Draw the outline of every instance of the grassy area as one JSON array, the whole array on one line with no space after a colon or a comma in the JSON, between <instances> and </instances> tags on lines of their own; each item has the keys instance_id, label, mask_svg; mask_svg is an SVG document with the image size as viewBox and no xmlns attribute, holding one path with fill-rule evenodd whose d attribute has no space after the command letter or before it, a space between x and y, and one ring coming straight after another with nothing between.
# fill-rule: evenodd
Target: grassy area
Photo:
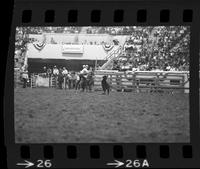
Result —
<instances>
[{"instance_id":1,"label":"grassy area","mask_svg":"<svg viewBox=\"0 0 200 169\"><path fill-rule=\"evenodd\" d=\"M25 88L15 88L14 94L15 94L14 102L15 106L15 141L18 143L67 143L71 142L75 143L88 142L86 143L97 142L167 142L186 142L190 141L189 136L189 95L185 94L173 94L145 93L123 92L113 92L109 95L102 95L101 92L83 93L79 91L71 90L63 90L48 88Z\"/></svg>"}]
</instances>

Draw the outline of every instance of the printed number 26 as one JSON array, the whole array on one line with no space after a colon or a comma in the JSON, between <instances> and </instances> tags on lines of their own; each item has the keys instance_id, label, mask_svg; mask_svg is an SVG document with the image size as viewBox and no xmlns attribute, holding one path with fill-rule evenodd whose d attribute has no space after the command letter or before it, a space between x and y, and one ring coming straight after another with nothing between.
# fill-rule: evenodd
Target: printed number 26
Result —
<instances>
[{"instance_id":1,"label":"printed number 26","mask_svg":"<svg viewBox=\"0 0 200 169\"><path fill-rule=\"evenodd\" d=\"M53 165L52 164L50 160L44 160L46 161L41 160L37 160L38 164L37 165L38 168L49 168Z\"/></svg>"}]
</instances>

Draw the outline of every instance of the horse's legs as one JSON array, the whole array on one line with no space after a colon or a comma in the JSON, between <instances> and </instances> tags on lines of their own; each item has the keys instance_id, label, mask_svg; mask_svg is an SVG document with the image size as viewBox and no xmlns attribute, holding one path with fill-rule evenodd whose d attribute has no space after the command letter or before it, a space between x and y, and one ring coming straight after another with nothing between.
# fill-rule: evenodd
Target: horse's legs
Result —
<instances>
[{"instance_id":1,"label":"horse's legs","mask_svg":"<svg viewBox=\"0 0 200 169\"><path fill-rule=\"evenodd\" d=\"M66 80L67 80L65 76L64 78L64 88L66 91Z\"/></svg>"},{"instance_id":2,"label":"horse's legs","mask_svg":"<svg viewBox=\"0 0 200 169\"><path fill-rule=\"evenodd\" d=\"M81 88L84 93L85 87L85 86L84 82L85 84L84 80L81 80L80 85Z\"/></svg>"},{"instance_id":3,"label":"horse's legs","mask_svg":"<svg viewBox=\"0 0 200 169\"><path fill-rule=\"evenodd\" d=\"M79 90L80 88L80 81L81 80L77 81L76 86L76 90Z\"/></svg>"},{"instance_id":4,"label":"horse's legs","mask_svg":"<svg viewBox=\"0 0 200 169\"><path fill-rule=\"evenodd\" d=\"M65 83L65 88L67 89L68 88L69 90L69 80L67 79Z\"/></svg>"},{"instance_id":5,"label":"horse's legs","mask_svg":"<svg viewBox=\"0 0 200 169\"><path fill-rule=\"evenodd\" d=\"M75 80L73 78L72 85L72 89L75 89Z\"/></svg>"},{"instance_id":6,"label":"horse's legs","mask_svg":"<svg viewBox=\"0 0 200 169\"><path fill-rule=\"evenodd\" d=\"M103 93L104 95L106 92L106 90L105 86L102 85Z\"/></svg>"},{"instance_id":7,"label":"horse's legs","mask_svg":"<svg viewBox=\"0 0 200 169\"><path fill-rule=\"evenodd\" d=\"M91 84L88 83L88 90L90 93L91 89Z\"/></svg>"},{"instance_id":8,"label":"horse's legs","mask_svg":"<svg viewBox=\"0 0 200 169\"><path fill-rule=\"evenodd\" d=\"M83 91L85 91L86 90L87 92L87 87L86 80L83 84Z\"/></svg>"},{"instance_id":9,"label":"horse's legs","mask_svg":"<svg viewBox=\"0 0 200 169\"><path fill-rule=\"evenodd\" d=\"M87 81L86 79L84 83L84 87L87 93L88 90L88 86Z\"/></svg>"},{"instance_id":10,"label":"horse's legs","mask_svg":"<svg viewBox=\"0 0 200 169\"><path fill-rule=\"evenodd\" d=\"M69 78L68 83L68 89L71 89L71 80Z\"/></svg>"},{"instance_id":11,"label":"horse's legs","mask_svg":"<svg viewBox=\"0 0 200 169\"><path fill-rule=\"evenodd\" d=\"M85 83L85 89L87 93L89 89L88 83L88 80L86 78Z\"/></svg>"},{"instance_id":12,"label":"horse's legs","mask_svg":"<svg viewBox=\"0 0 200 169\"><path fill-rule=\"evenodd\" d=\"M78 81L76 81L75 86L75 90L77 90L78 85Z\"/></svg>"},{"instance_id":13,"label":"horse's legs","mask_svg":"<svg viewBox=\"0 0 200 169\"><path fill-rule=\"evenodd\" d=\"M89 90L92 91L92 87L94 86L94 82L92 80L89 85Z\"/></svg>"},{"instance_id":14,"label":"horse's legs","mask_svg":"<svg viewBox=\"0 0 200 169\"><path fill-rule=\"evenodd\" d=\"M110 88L107 88L107 93L109 96L110 90Z\"/></svg>"},{"instance_id":15,"label":"horse's legs","mask_svg":"<svg viewBox=\"0 0 200 169\"><path fill-rule=\"evenodd\" d=\"M76 80L74 80L74 85L73 87L75 90L76 86Z\"/></svg>"},{"instance_id":16,"label":"horse's legs","mask_svg":"<svg viewBox=\"0 0 200 169\"><path fill-rule=\"evenodd\" d=\"M78 91L80 88L80 81L78 81L78 86L77 84Z\"/></svg>"}]
</instances>

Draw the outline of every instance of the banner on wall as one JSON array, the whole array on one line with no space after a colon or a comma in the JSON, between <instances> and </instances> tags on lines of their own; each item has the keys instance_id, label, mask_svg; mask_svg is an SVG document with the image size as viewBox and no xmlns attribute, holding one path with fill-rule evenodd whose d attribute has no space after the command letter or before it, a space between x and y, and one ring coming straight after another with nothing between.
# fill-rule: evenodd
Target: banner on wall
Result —
<instances>
[{"instance_id":1,"label":"banner on wall","mask_svg":"<svg viewBox=\"0 0 200 169\"><path fill-rule=\"evenodd\" d=\"M62 45L62 53L66 53L64 54L69 53L76 53L83 54L84 52L84 46L82 45Z\"/></svg>"},{"instance_id":2,"label":"banner on wall","mask_svg":"<svg viewBox=\"0 0 200 169\"><path fill-rule=\"evenodd\" d=\"M113 49L114 45L113 44L105 43L101 45L103 46L103 47L106 52L111 51Z\"/></svg>"},{"instance_id":3,"label":"banner on wall","mask_svg":"<svg viewBox=\"0 0 200 169\"><path fill-rule=\"evenodd\" d=\"M33 43L34 47L38 50L40 51L45 47L45 43L43 42L35 42L37 43Z\"/></svg>"}]
</instances>

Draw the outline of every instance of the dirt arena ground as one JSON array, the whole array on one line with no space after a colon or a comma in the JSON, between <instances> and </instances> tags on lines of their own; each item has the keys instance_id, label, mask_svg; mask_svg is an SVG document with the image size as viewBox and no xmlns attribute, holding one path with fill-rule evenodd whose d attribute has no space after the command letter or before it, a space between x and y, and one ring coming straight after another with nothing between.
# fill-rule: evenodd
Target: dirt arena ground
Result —
<instances>
[{"instance_id":1,"label":"dirt arena ground","mask_svg":"<svg viewBox=\"0 0 200 169\"><path fill-rule=\"evenodd\" d=\"M121 92L113 92L109 95L101 95L102 91L97 92L87 93L78 92L73 90L64 90L45 88L37 88L33 89L29 88L24 89L20 88L15 88L15 97L14 101L15 107L15 139L17 143L72 143L121 142L186 142L190 141L189 130L189 94L169 94L147 93Z\"/></svg>"}]
</instances>

